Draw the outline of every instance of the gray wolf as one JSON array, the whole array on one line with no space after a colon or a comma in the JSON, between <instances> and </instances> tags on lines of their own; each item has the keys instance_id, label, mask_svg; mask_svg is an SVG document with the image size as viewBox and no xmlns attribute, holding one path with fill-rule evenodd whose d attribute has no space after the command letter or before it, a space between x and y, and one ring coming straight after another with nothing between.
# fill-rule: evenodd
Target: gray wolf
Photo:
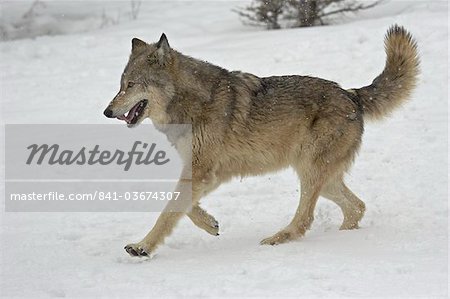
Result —
<instances>
[{"instance_id":1,"label":"gray wolf","mask_svg":"<svg viewBox=\"0 0 450 299\"><path fill-rule=\"evenodd\" d=\"M192 195L191 205L182 212L174 212L169 208L163 211L152 229L142 241L124 247L131 256L146 256L152 253L172 231L181 217L187 215L195 225L213 235L218 235L219 227L216 219L200 207L200 199L222 184L237 176L252 176L291 167L298 173L301 188L300 203L291 222L276 234L262 240L261 244L275 245L300 238L311 226L318 197L322 196L336 203L341 208L344 218L340 229L356 229L365 212L365 205L345 184L343 178L355 158L361 143L365 119L383 119L409 98L416 84L419 71L419 60L416 40L402 27L395 25L388 30L385 39L386 61L384 69L368 86L347 90L342 89L337 83L318 78L297 75L264 77L238 71L229 71L209 63L186 56L170 47L167 37L163 34L157 43L149 44L136 38L132 39L132 51L122 76L119 92L104 111L105 117L123 119L131 128L149 117L156 126L183 123L192 124L192 141L189 145L180 137L174 144L181 153L187 147L192 149L192 161L186 164L187 171L192 171L192 179L181 178L177 188ZM193 187L187 191L185 186L189 180Z\"/></svg>"}]
</instances>

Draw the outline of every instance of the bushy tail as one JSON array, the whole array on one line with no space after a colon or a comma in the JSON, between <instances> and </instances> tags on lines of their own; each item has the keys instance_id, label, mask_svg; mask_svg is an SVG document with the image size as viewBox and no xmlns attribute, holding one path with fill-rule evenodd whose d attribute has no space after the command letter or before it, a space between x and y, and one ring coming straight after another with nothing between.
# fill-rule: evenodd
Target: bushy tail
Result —
<instances>
[{"instance_id":1,"label":"bushy tail","mask_svg":"<svg viewBox=\"0 0 450 299\"><path fill-rule=\"evenodd\" d=\"M401 26L393 25L388 31L385 38L385 49L387 56L385 67L383 71L379 76L375 78L371 85L355 90L359 97L363 108L364 116L373 119L380 119L391 114L389 113L405 102L411 94L416 84L419 71L419 61L417 45L411 34Z\"/></svg>"}]
</instances>

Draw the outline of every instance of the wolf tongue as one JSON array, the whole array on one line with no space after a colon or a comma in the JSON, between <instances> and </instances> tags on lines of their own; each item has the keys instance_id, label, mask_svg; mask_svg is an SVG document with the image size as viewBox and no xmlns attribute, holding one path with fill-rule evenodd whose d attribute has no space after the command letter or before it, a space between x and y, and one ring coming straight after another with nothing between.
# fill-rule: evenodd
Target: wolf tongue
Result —
<instances>
[{"instance_id":1,"label":"wolf tongue","mask_svg":"<svg viewBox=\"0 0 450 299\"><path fill-rule=\"evenodd\" d=\"M140 103L137 103L129 112L127 116L126 117L126 121L129 122L133 119L138 108Z\"/></svg>"},{"instance_id":2,"label":"wolf tongue","mask_svg":"<svg viewBox=\"0 0 450 299\"><path fill-rule=\"evenodd\" d=\"M138 102L135 106L134 105L125 117L125 114L117 117L117 119L126 121L128 124L132 121L134 117L136 112L140 106L141 104L141 102Z\"/></svg>"}]
</instances>

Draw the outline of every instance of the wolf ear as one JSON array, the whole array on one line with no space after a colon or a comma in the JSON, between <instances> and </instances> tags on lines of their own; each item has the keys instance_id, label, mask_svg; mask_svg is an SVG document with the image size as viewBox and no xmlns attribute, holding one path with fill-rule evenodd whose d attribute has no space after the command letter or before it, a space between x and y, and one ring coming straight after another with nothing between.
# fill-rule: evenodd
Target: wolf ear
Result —
<instances>
[{"instance_id":1,"label":"wolf ear","mask_svg":"<svg viewBox=\"0 0 450 299\"><path fill-rule=\"evenodd\" d=\"M135 52L141 49L145 48L145 47L147 44L143 41L137 38L133 38L132 41L132 52Z\"/></svg>"},{"instance_id":2,"label":"wolf ear","mask_svg":"<svg viewBox=\"0 0 450 299\"><path fill-rule=\"evenodd\" d=\"M156 53L157 58L160 65L164 65L166 62L170 51L170 47L166 35L163 33L160 38L156 45L157 48Z\"/></svg>"},{"instance_id":3,"label":"wolf ear","mask_svg":"<svg viewBox=\"0 0 450 299\"><path fill-rule=\"evenodd\" d=\"M166 33L162 33L162 34L157 44L156 45L158 49L167 50L171 49L170 48L168 40L166 35L164 34Z\"/></svg>"}]
</instances>

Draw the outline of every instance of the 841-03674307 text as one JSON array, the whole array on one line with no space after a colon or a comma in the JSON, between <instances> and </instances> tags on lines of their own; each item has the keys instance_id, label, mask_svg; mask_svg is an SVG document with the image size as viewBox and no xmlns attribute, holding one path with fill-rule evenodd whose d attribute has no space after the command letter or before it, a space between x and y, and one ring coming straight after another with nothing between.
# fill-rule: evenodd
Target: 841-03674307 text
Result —
<instances>
[{"instance_id":1,"label":"841-03674307 text","mask_svg":"<svg viewBox=\"0 0 450 299\"><path fill-rule=\"evenodd\" d=\"M113 192L97 191L89 193L70 193L56 192L38 193L34 192L28 193L14 193L10 194L10 200L13 201L65 201L85 201L95 200L102 201L117 201L121 200L132 201L168 201L177 200L182 192L170 192L160 191L158 192L146 191Z\"/></svg>"}]
</instances>

